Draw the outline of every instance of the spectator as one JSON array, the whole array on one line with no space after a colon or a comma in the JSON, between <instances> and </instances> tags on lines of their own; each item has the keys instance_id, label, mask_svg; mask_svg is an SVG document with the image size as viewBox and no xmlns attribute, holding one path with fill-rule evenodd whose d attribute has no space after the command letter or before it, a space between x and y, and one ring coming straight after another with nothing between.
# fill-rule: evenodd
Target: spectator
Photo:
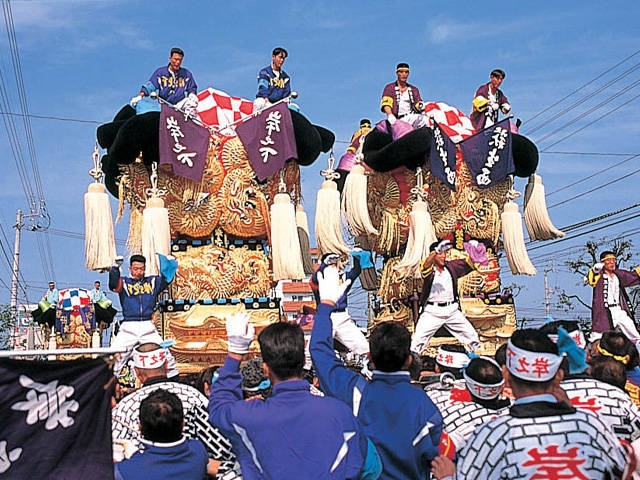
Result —
<instances>
[{"instance_id":1,"label":"spectator","mask_svg":"<svg viewBox=\"0 0 640 480\"><path fill-rule=\"evenodd\" d=\"M130 458L115 464L115 480L175 479L188 480L206 480L208 474L215 475L217 471L217 464L207 457L207 453L201 442L185 437L182 432L184 419L182 403L176 395L163 389L156 389L140 403L139 414L142 449Z\"/></svg>"},{"instance_id":2,"label":"spectator","mask_svg":"<svg viewBox=\"0 0 640 480\"><path fill-rule=\"evenodd\" d=\"M230 466L226 462L232 462L234 458L229 441L221 435L215 427L208 422L207 404L208 399L194 388L188 385L172 381L167 378L166 351L157 344L153 343L144 343L136 348L133 353L134 367L137 378L142 384L141 388L126 396L118 403L112 411L112 434L114 442L114 451L119 451L122 445L133 444L134 448L138 446L139 427L137 421L137 417L141 401L155 390L161 388L178 396L182 403L185 414L185 423L184 432L187 437L200 440L204 445L209 455L221 463L225 462L223 467Z\"/></svg>"},{"instance_id":3,"label":"spectator","mask_svg":"<svg viewBox=\"0 0 640 480\"><path fill-rule=\"evenodd\" d=\"M281 480L309 478L312 473L316 478L337 479L378 478L381 468L375 449L365 436L360 425L347 406L335 399L310 394L308 382L301 377L304 363L304 334L299 326L284 322L272 324L265 328L258 337L266 375L273 386L272 395L264 401L244 401L239 366L254 337L254 328L246 311L226 318L229 352L218 379L213 385L209 405L210 419L231 441L240 463L244 479L269 478Z\"/></svg>"},{"instance_id":4,"label":"spectator","mask_svg":"<svg viewBox=\"0 0 640 480\"><path fill-rule=\"evenodd\" d=\"M489 127L498 122L499 111L506 115L512 109L507 98L499 88L501 85L506 75L504 71L499 69L494 69L490 74L490 82L480 86L477 90L473 100L473 107L470 115L470 119L476 132Z\"/></svg>"},{"instance_id":5,"label":"spectator","mask_svg":"<svg viewBox=\"0 0 640 480\"><path fill-rule=\"evenodd\" d=\"M334 266L329 266L318 274L319 293L321 301L314 322L310 346L311 355L322 389L326 395L337 398L348 404L357 415L365 431L380 453L383 467L381 479L418 478L428 478L431 460L437 455L442 426L442 417L433 403L422 391L411 384L408 369L413 357L410 351L410 334L405 327L395 322L383 322L377 325L370 335L370 353L374 368L371 381L345 367L334 354L331 321L331 313L351 281L340 283L338 269Z\"/></svg>"},{"instance_id":6,"label":"spectator","mask_svg":"<svg viewBox=\"0 0 640 480\"><path fill-rule=\"evenodd\" d=\"M587 410L598 415L613 431L618 438L627 442L632 442L640 437L640 412L626 393L618 388L596 379L588 372L589 366L585 361L586 357L586 352L582 346L586 345L583 336L577 334L580 330L574 330L570 333L560 326L559 321L544 325L544 330L551 339L556 341L559 351L567 361L568 371L560 385L561 392L557 396L564 395L571 405L579 409ZM568 329L572 328L571 324L565 324ZM577 328L577 322L574 322L573 328Z\"/></svg>"},{"instance_id":7,"label":"spectator","mask_svg":"<svg viewBox=\"0 0 640 480\"><path fill-rule=\"evenodd\" d=\"M600 355L592 359L590 363L590 373L593 378L600 381L616 387L625 392L625 386L627 379L625 368L623 364L613 359L613 358Z\"/></svg>"},{"instance_id":8,"label":"spectator","mask_svg":"<svg viewBox=\"0 0 640 480\"><path fill-rule=\"evenodd\" d=\"M253 358L245 363L245 365L241 368L242 380L242 387L244 398L247 399L252 398L265 399L270 395L272 390L270 381L266 376L263 369L263 362L261 358Z\"/></svg>"},{"instance_id":9,"label":"spectator","mask_svg":"<svg viewBox=\"0 0 640 480\"><path fill-rule=\"evenodd\" d=\"M100 330L101 342L101 347L108 347L110 343L111 331L111 324L117 312L113 307L111 300L108 299L105 293L101 288L101 282L96 280L94 283L94 288L89 291L89 295L92 303L93 303L95 316Z\"/></svg>"},{"instance_id":10,"label":"spectator","mask_svg":"<svg viewBox=\"0 0 640 480\"><path fill-rule=\"evenodd\" d=\"M558 353L558 347L544 334L538 330L527 329L514 332L507 347L506 366L502 369L506 384L510 384L516 399L508 414L485 423L472 434L461 453L456 468L447 458L439 457L433 463L433 470L436 478L443 479L456 473L459 479L487 479L502 478L517 479L561 477L570 478L621 478L626 462L626 454L611 430L600 418L590 412L581 410L557 401L553 394L563 377L563 371L559 368L562 358Z\"/></svg>"},{"instance_id":11,"label":"spectator","mask_svg":"<svg viewBox=\"0 0 640 480\"><path fill-rule=\"evenodd\" d=\"M460 451L477 426L496 417L507 413L511 403L509 399L501 398L504 382L500 366L492 359L485 357L476 357L468 361L463 374L464 380L457 381L451 390L428 390L427 393L443 415L444 429L455 446L455 451Z\"/></svg>"},{"instance_id":12,"label":"spectator","mask_svg":"<svg viewBox=\"0 0 640 480\"><path fill-rule=\"evenodd\" d=\"M217 366L210 366L200 371L196 380L195 387L208 399L210 395L210 389L213 383L217 380L219 367Z\"/></svg>"},{"instance_id":13,"label":"spectator","mask_svg":"<svg viewBox=\"0 0 640 480\"><path fill-rule=\"evenodd\" d=\"M636 346L628 339L624 333L615 330L603 333L594 352L598 355L602 355L610 357L624 365L626 369L627 380L625 389L634 403L640 407L640 378L639 355Z\"/></svg>"}]
</instances>

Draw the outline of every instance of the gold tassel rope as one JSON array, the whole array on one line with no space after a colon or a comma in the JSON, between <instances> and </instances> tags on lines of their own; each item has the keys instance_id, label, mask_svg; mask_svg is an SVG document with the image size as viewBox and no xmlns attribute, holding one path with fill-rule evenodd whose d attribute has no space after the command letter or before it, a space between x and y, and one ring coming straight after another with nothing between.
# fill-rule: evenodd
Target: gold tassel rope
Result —
<instances>
[{"instance_id":1,"label":"gold tassel rope","mask_svg":"<svg viewBox=\"0 0 640 480\"><path fill-rule=\"evenodd\" d=\"M308 219L307 215L302 205L298 204L296 207L296 223L300 245L302 259L303 265L303 269L306 275L311 275L314 271L314 267L310 249L309 234Z\"/></svg>"},{"instance_id":2,"label":"gold tassel rope","mask_svg":"<svg viewBox=\"0 0 640 480\"><path fill-rule=\"evenodd\" d=\"M394 267L398 274L398 278L404 279L409 277L420 278L420 265L423 259L429 255L429 248L431 244L437 240L434 230L427 204L422 199L414 202L410 215L410 224L409 235L404 255L398 264Z\"/></svg>"}]
</instances>

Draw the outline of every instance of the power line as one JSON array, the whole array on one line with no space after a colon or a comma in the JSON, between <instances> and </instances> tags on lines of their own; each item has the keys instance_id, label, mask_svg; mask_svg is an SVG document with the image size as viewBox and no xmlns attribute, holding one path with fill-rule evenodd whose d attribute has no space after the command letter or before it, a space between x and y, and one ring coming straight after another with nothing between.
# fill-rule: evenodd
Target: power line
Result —
<instances>
[{"instance_id":1,"label":"power line","mask_svg":"<svg viewBox=\"0 0 640 480\"><path fill-rule=\"evenodd\" d=\"M591 80L584 84L579 87L575 90L559 100L545 108L527 120L524 121L523 124L529 123L554 107L560 104L564 101L585 88L608 73L609 73L635 56L640 54L640 50L638 50L633 53L622 60L613 66L598 75Z\"/></svg>"}]
</instances>

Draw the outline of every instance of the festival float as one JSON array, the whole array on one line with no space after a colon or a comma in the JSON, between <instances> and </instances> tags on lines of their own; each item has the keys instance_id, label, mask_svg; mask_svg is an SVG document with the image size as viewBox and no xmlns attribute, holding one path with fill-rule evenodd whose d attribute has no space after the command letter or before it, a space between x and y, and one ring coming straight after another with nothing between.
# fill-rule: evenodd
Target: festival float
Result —
<instances>
[{"instance_id":1,"label":"festival float","mask_svg":"<svg viewBox=\"0 0 640 480\"><path fill-rule=\"evenodd\" d=\"M536 271L528 256L524 242L524 225L531 240L545 240L559 237L564 234L554 227L547 213L541 177L535 174L539 159L536 145L519 133L509 117L476 133L470 119L458 109L441 102L421 104L428 126L414 128L398 119L393 125L383 120L373 128L365 127L354 133L350 146L336 168L342 179L335 180L342 192L342 213L356 244L375 253L382 263L379 275L362 274L363 288L375 292L379 308L368 328L380 321L393 320L403 322L411 331L418 318L418 301L423 283L420 270L421 261L428 256L430 243L447 238L455 247L448 254L448 259L463 258L466 244L479 245L486 251L488 262L460 280L458 286L462 310L479 334L482 346L480 354L492 355L516 328L515 304L510 289L500 284L500 257L505 256L512 274L535 275ZM458 342L442 327L423 353L434 357L439 344ZM524 197L524 221L514 200L521 195L515 188L515 178L529 178ZM327 249L340 249L341 245L330 245Z\"/></svg>"},{"instance_id":2,"label":"festival float","mask_svg":"<svg viewBox=\"0 0 640 480\"><path fill-rule=\"evenodd\" d=\"M98 144L107 151L99 160L106 190L118 199L117 222L129 211L128 252L144 254L147 259L155 258L155 253L172 254L179 261L175 278L160 301L154 320L161 335L173 341L172 351L182 372L196 372L209 365L222 364L227 352L225 322L227 315L240 310L248 311L257 330L281 319L280 299L274 294L277 281L288 279L303 280L312 268L308 248L302 253L296 215L302 213L300 171L333 147L334 135L329 130L313 124L303 115L289 108L290 98L259 112L253 112L253 102L209 88L199 93L198 116L189 116L156 99L150 111L135 110L127 105L116 114L113 121L97 128ZM109 253L101 263L87 259L87 268L105 271L113 261ZM146 274L156 274L158 266L148 260ZM258 352L256 341L251 351Z\"/></svg>"},{"instance_id":3,"label":"festival float","mask_svg":"<svg viewBox=\"0 0 640 480\"><path fill-rule=\"evenodd\" d=\"M302 280L312 273L307 226L301 196L301 173L323 153L331 152L335 135L289 107L290 98L260 112L253 111L253 102L209 88L199 93L198 116L189 116L154 98L151 111L124 106L112 121L97 128L98 144L106 151L95 165L88 194L107 195L107 191L118 200L117 222L129 211L128 251L155 258L155 253L173 254L179 262L175 278L164 295L154 321L163 337L173 340L172 351L183 373L222 363L227 352L225 318L238 310L247 310L258 330L283 318L275 287L280 280ZM555 238L561 235L546 215L543 186L537 174L538 150L531 141L517 133L509 118L478 133L461 111L443 103L428 103L423 106L430 125L415 129L384 123L355 132L350 147L337 166L331 153L317 197L315 228L318 253L336 252L346 256L353 245L372 252L373 267L365 268L360 278L363 287L376 298L370 327L383 320L401 321L411 330L417 318L417 300L421 290L420 264L433 240L449 238L455 246L449 256L463 255L464 242L481 242L489 256L489 264L463 278L459 285L462 309L480 335L483 354L493 354L515 328L515 308L512 294L501 285L499 259L504 253L513 274L536 274L524 247L522 217L514 200L519 195L514 186L515 177L530 178L525 193L524 220L531 239ZM99 229L89 227L100 223L96 208L87 207L86 268L103 272L111 266L115 253L112 244L101 246ZM454 341L443 335L434 337L425 353L432 355L438 345ZM159 266L153 261L147 263L147 274L155 274Z\"/></svg>"}]
</instances>

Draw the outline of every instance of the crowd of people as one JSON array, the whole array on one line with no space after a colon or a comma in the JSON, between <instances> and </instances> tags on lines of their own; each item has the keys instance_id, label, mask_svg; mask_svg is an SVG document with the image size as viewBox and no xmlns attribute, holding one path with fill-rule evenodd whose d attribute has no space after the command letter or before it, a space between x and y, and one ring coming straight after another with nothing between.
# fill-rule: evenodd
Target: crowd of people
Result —
<instances>
[{"instance_id":1,"label":"crowd of people","mask_svg":"<svg viewBox=\"0 0 640 480\"><path fill-rule=\"evenodd\" d=\"M640 437L639 387L640 357L636 344L624 333L612 314L608 330L591 332L588 342L576 321L547 321L541 328L516 330L493 357L478 356L454 327L451 331L461 343L439 346L432 371L405 326L396 322L378 323L367 338L370 371L365 375L344 364L335 351L336 326L343 325L348 292L355 278L340 259L326 255L313 279L318 302L309 347L313 368L305 370L305 339L301 327L288 321L271 324L257 335L261 358L249 358L249 347L256 337L249 313L239 312L226 318L228 356L223 366L206 368L197 379L200 390L168 377L168 351L155 342L143 342L132 351L135 372L141 387L116 403L112 414L116 479L140 478L149 472L162 472L184 478L318 478L365 479L434 478L440 479L557 478L631 478L636 464L634 445ZM454 265L447 268L448 241L437 242L422 267L426 280L433 269L447 278L426 281L422 299L423 311L431 307L445 308L456 302ZM592 274L621 275L614 262L593 265ZM615 289L615 298L625 295L624 286L640 284L640 268ZM446 327L453 313L420 318ZM469 256L480 262L482 255L474 245ZM432 291L453 297L430 298ZM609 278L608 293L616 281ZM614 255L605 251L603 261ZM616 308L610 298L607 309Z\"/></svg>"}]
</instances>

